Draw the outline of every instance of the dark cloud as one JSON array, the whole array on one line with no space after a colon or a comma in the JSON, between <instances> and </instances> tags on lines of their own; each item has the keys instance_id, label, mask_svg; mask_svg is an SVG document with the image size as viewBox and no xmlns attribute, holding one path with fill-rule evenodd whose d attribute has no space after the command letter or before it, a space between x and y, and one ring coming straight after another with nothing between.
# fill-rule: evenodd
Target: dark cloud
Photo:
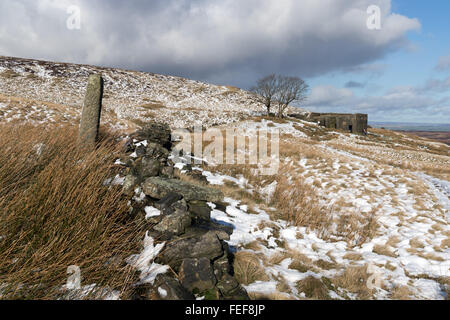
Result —
<instances>
[{"instance_id":1,"label":"dark cloud","mask_svg":"<svg viewBox=\"0 0 450 320\"><path fill-rule=\"evenodd\" d=\"M366 87L366 83L364 83L353 81L349 81L345 84L345 88L362 88Z\"/></svg>"},{"instance_id":2,"label":"dark cloud","mask_svg":"<svg viewBox=\"0 0 450 320\"><path fill-rule=\"evenodd\" d=\"M390 0L342 0L328 1L306 0L248 0L244 1L232 0L128 0L1 0L0 5L0 54L120 67L158 73L172 74L215 83L236 85L247 89L258 77L273 72L308 77L344 70L363 70L388 53L408 46L406 32L420 28L420 22L390 12ZM367 15L366 8L377 3L382 9L383 29L378 31L368 30L366 26ZM79 31L66 30L67 7L74 4L80 6L82 15L82 25Z\"/></svg>"}]
</instances>

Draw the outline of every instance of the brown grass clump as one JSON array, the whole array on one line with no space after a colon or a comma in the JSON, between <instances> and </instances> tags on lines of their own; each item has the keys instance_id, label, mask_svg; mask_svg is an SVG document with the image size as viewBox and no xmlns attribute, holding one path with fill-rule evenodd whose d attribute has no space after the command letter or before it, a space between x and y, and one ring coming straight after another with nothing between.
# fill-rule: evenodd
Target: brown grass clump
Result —
<instances>
[{"instance_id":1,"label":"brown grass clump","mask_svg":"<svg viewBox=\"0 0 450 320\"><path fill-rule=\"evenodd\" d=\"M393 252L389 246L385 245L375 245L372 251L377 254L392 257L397 257L397 255Z\"/></svg>"},{"instance_id":2,"label":"brown grass clump","mask_svg":"<svg viewBox=\"0 0 450 320\"><path fill-rule=\"evenodd\" d=\"M272 198L272 205L278 209L282 219L290 222L296 226L302 226L317 230L323 234L329 227L331 223L331 215L328 208L319 205L319 199L314 189L303 181L302 177L293 175L291 176L282 169L277 180L277 186Z\"/></svg>"},{"instance_id":3,"label":"brown grass clump","mask_svg":"<svg viewBox=\"0 0 450 320\"><path fill-rule=\"evenodd\" d=\"M410 289L406 286L400 286L396 287L392 290L390 298L393 300L411 300L411 297L413 294Z\"/></svg>"},{"instance_id":4,"label":"brown grass clump","mask_svg":"<svg viewBox=\"0 0 450 320\"><path fill-rule=\"evenodd\" d=\"M289 266L289 270L290 269L296 270L302 273L305 273L312 269L303 262L298 259L294 259Z\"/></svg>"},{"instance_id":5,"label":"brown grass clump","mask_svg":"<svg viewBox=\"0 0 450 320\"><path fill-rule=\"evenodd\" d=\"M419 239L415 238L409 241L410 246L413 248L423 249L425 246Z\"/></svg>"},{"instance_id":6,"label":"brown grass clump","mask_svg":"<svg viewBox=\"0 0 450 320\"><path fill-rule=\"evenodd\" d=\"M354 253L350 252L351 253L348 253L342 258L346 259L356 261L362 260L363 258L363 256L362 255L358 253Z\"/></svg>"},{"instance_id":7,"label":"brown grass clump","mask_svg":"<svg viewBox=\"0 0 450 320\"><path fill-rule=\"evenodd\" d=\"M379 226L377 219L376 208L374 208L371 212L367 213L367 216L357 212L353 212L349 214L343 214L339 216L337 223L337 228L338 234L346 239L349 244L355 245L359 245L364 243L374 237Z\"/></svg>"},{"instance_id":8,"label":"brown grass clump","mask_svg":"<svg viewBox=\"0 0 450 320\"><path fill-rule=\"evenodd\" d=\"M441 245L441 249L448 249L450 246L450 238L448 238L443 240L442 239Z\"/></svg>"},{"instance_id":9,"label":"brown grass clump","mask_svg":"<svg viewBox=\"0 0 450 320\"><path fill-rule=\"evenodd\" d=\"M387 246L396 247L397 245L401 240L399 236L391 236L386 243Z\"/></svg>"},{"instance_id":10,"label":"brown grass clump","mask_svg":"<svg viewBox=\"0 0 450 320\"><path fill-rule=\"evenodd\" d=\"M234 275L238 282L245 285L248 285L257 281L268 281L269 277L266 275L264 267L257 255L251 252L247 251L240 251L235 254L234 261Z\"/></svg>"},{"instance_id":11,"label":"brown grass clump","mask_svg":"<svg viewBox=\"0 0 450 320\"><path fill-rule=\"evenodd\" d=\"M108 288L125 292L132 275L123 260L138 249L138 244L142 237L138 227L129 218L127 205L128 199L123 196L120 186L104 185L106 179L116 176L118 168L113 165L117 152L115 144L111 138L105 138L93 152L83 152L76 147L77 129L71 126L50 128L26 126L0 126L0 236L0 283L7 284L2 293L5 299L54 299L62 296L61 288L67 281L67 268L73 264L81 268L82 285L96 284L98 288Z\"/></svg>"},{"instance_id":12,"label":"brown grass clump","mask_svg":"<svg viewBox=\"0 0 450 320\"><path fill-rule=\"evenodd\" d=\"M323 260L318 260L315 264L320 268L324 270L328 270L337 269L338 267L339 266L335 263Z\"/></svg>"},{"instance_id":13,"label":"brown grass clump","mask_svg":"<svg viewBox=\"0 0 450 320\"><path fill-rule=\"evenodd\" d=\"M370 275L367 272L367 265L364 266L353 266L349 267L339 276L331 280L337 286L347 290L358 295L358 298L365 300L370 299L372 295L371 291L367 287L367 281Z\"/></svg>"},{"instance_id":14,"label":"brown grass clump","mask_svg":"<svg viewBox=\"0 0 450 320\"><path fill-rule=\"evenodd\" d=\"M304 293L307 298L315 300L330 300L329 291L327 287L321 280L316 278L312 276L306 278L297 282L297 288L300 293Z\"/></svg>"},{"instance_id":15,"label":"brown grass clump","mask_svg":"<svg viewBox=\"0 0 450 320\"><path fill-rule=\"evenodd\" d=\"M261 249L261 244L257 241L253 241L243 246L243 248L247 250L258 251Z\"/></svg>"}]
</instances>

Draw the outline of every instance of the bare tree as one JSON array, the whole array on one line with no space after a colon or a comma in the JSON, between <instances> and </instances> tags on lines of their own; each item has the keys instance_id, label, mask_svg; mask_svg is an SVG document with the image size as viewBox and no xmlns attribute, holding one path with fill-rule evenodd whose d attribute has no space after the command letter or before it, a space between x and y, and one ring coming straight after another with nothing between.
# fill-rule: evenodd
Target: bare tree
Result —
<instances>
[{"instance_id":1,"label":"bare tree","mask_svg":"<svg viewBox=\"0 0 450 320\"><path fill-rule=\"evenodd\" d=\"M278 92L278 82L279 78L274 74L265 77L258 80L256 86L250 89L252 92L256 94L258 101L266 106L267 114L270 115L271 107L274 101L274 97Z\"/></svg>"},{"instance_id":2,"label":"bare tree","mask_svg":"<svg viewBox=\"0 0 450 320\"><path fill-rule=\"evenodd\" d=\"M297 77L293 77L279 76L277 79L277 90L275 95L275 99L278 104L278 117L282 118L286 109L288 108L291 103L296 102L300 102L305 101L307 97L306 95L309 88L308 84L302 79Z\"/></svg>"}]
</instances>

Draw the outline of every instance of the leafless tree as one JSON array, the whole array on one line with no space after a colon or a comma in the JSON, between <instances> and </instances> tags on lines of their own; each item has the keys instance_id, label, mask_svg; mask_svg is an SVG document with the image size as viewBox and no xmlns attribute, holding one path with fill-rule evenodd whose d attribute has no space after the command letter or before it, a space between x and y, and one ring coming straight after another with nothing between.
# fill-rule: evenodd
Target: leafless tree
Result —
<instances>
[{"instance_id":1,"label":"leafless tree","mask_svg":"<svg viewBox=\"0 0 450 320\"><path fill-rule=\"evenodd\" d=\"M266 106L268 115L270 115L271 108L274 104L278 104L278 117L283 118L284 113L291 103L304 101L309 87L301 78L296 77L278 76L272 73L271 75L261 78L251 90L256 96L258 101Z\"/></svg>"},{"instance_id":2,"label":"leafless tree","mask_svg":"<svg viewBox=\"0 0 450 320\"><path fill-rule=\"evenodd\" d=\"M274 74L265 77L258 80L255 87L251 88L251 92L255 93L258 101L266 106L267 114L270 115L271 108L274 101L274 97L278 92L278 82L279 78Z\"/></svg>"},{"instance_id":3,"label":"leafless tree","mask_svg":"<svg viewBox=\"0 0 450 320\"><path fill-rule=\"evenodd\" d=\"M277 76L277 88L276 93L274 98L278 104L278 117L282 118L286 109L288 108L291 103L305 101L307 97L306 95L309 89L308 85L305 81L297 77Z\"/></svg>"}]
</instances>

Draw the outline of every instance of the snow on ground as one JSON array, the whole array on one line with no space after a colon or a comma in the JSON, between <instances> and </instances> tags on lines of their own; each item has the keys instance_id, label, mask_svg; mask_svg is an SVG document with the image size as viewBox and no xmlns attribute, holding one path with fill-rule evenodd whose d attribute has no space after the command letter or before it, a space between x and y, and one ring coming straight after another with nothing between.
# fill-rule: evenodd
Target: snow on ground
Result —
<instances>
[{"instance_id":1,"label":"snow on ground","mask_svg":"<svg viewBox=\"0 0 450 320\"><path fill-rule=\"evenodd\" d=\"M163 274L167 272L170 267L166 265L162 265L152 262L164 247L165 243L154 244L154 239L150 236L147 233L144 240L144 249L140 254L131 256L127 259L127 263L131 265L140 271L140 279L141 283L149 283L153 284L154 281L159 274Z\"/></svg>"},{"instance_id":2,"label":"snow on ground","mask_svg":"<svg viewBox=\"0 0 450 320\"><path fill-rule=\"evenodd\" d=\"M438 200L442 205L446 212L446 219L450 224L450 182L435 178L430 176L423 173L416 173L418 177L422 178L428 185L430 189L431 189Z\"/></svg>"},{"instance_id":3,"label":"snow on ground","mask_svg":"<svg viewBox=\"0 0 450 320\"><path fill-rule=\"evenodd\" d=\"M413 293L413 297L421 299L444 299L444 292L439 283L430 279L449 276L449 249L439 252L434 251L433 246L440 246L441 242L445 237L428 233L434 224L431 219L404 225L394 225L398 221L387 214L380 218L382 225L380 234L369 242L359 246L351 246L345 241L330 242L322 239L314 232L301 228L290 226L284 221L272 221L267 213L260 209L258 214L250 214L238 206L240 202L232 199L225 199L229 204L225 212L214 209L211 216L215 221L235 226L229 244L237 250L241 249L247 244L258 241L263 248L259 251L269 258L286 250L277 246L277 241L283 240L287 242L290 249L294 250L314 261L325 261L337 263L338 268L330 270L312 271L302 272L289 268L292 261L288 258L266 270L271 279L265 283L259 282L250 285L246 288L252 292L264 293L273 292L279 278L283 278L289 284L294 298L302 298L302 294L295 289L296 282L309 276L333 278L337 276L348 266L372 264L380 275L385 286L389 289L400 286L408 286ZM391 236L397 236L402 240L393 248L393 256L373 252L375 245L385 245ZM409 243L409 239L416 239L424 243L425 247L417 253L412 253L407 250L412 247ZM361 260L356 262L344 257L349 253L361 255ZM376 297L382 299L389 298L388 291L379 289ZM436 255L434 259L421 258L420 253ZM269 222L277 227L266 226L263 230L259 227L264 222ZM333 293L338 297L343 298L349 295L342 295L343 290ZM278 227L281 231L280 235L277 239L275 231ZM447 224L446 231L450 230ZM424 275L430 278L425 280Z\"/></svg>"},{"instance_id":4,"label":"snow on ground","mask_svg":"<svg viewBox=\"0 0 450 320\"><path fill-rule=\"evenodd\" d=\"M444 299L447 294L444 287L450 276L450 262L448 209L450 202L448 196L448 182L426 175L390 167L372 160L321 142L317 146L330 156L326 159L300 158L298 162L288 158L281 160L293 167L291 173L303 176L307 184L314 185L324 205L333 208L331 212L335 222L326 238L315 231L293 226L282 220L273 221L267 211L257 208L250 213L238 200L227 198L228 207L225 212L213 208L212 217L216 222L234 225L234 231L229 243L235 250L253 251L245 247L256 241L261 246L256 252L263 255L269 260L278 254L286 258L274 264L264 265L269 281L257 281L246 287L249 292L267 294L276 292L281 281L288 284L290 298L302 299L306 294L298 291L297 282L310 276L331 279L338 277L351 267L367 266L369 275L374 275L380 280L373 298L390 299L395 288L409 288L409 297L415 299ZM372 218L377 221L378 226L374 235L368 239L348 239L338 231L339 218L344 214L356 214L366 220ZM277 184L263 187L251 186L241 177L232 177L218 173L212 173L199 168L210 183L221 185L226 181L232 181L242 188L270 196ZM297 252L311 260L314 266L307 271L290 268L292 261L289 251ZM284 133L303 138L305 133L291 123L275 125ZM354 299L358 296L344 288L337 287L328 294L336 299ZM252 121L237 123L233 127L252 129L267 128L271 122L263 120L259 123ZM347 137L343 135L337 139L359 141L360 137ZM326 262L329 267L320 267ZM287 244L284 248L280 243Z\"/></svg>"}]
</instances>

